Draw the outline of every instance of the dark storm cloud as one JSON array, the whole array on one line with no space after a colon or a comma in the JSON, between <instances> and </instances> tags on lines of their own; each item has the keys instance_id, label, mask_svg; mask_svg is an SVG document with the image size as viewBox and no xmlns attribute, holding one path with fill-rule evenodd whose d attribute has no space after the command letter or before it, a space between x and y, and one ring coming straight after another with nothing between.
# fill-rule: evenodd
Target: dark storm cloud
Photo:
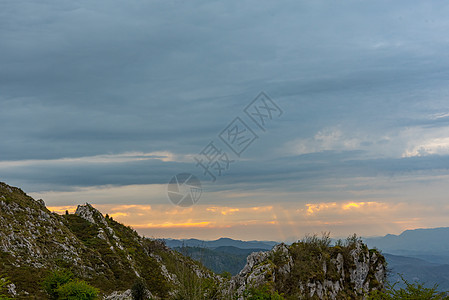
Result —
<instances>
[{"instance_id":1,"label":"dark storm cloud","mask_svg":"<svg viewBox=\"0 0 449 300\"><path fill-rule=\"evenodd\" d=\"M55 190L70 190L72 186L83 187L107 185L118 185L116 186L139 184L167 184L173 174L177 173L179 169L185 169L189 167L187 164L179 163L162 162L156 160L151 162L147 161L121 163L97 164L71 163L54 166L48 165L27 165L22 167L6 168L2 168L2 174L8 174L4 177L7 182L15 185L28 187L28 192L36 192L42 189Z\"/></svg>"}]
</instances>

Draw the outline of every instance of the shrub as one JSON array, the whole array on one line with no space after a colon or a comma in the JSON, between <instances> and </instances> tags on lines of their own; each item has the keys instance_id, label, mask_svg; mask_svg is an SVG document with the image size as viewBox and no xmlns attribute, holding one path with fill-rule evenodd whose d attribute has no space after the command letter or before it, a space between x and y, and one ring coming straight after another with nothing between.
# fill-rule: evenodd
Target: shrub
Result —
<instances>
[{"instance_id":1,"label":"shrub","mask_svg":"<svg viewBox=\"0 0 449 300\"><path fill-rule=\"evenodd\" d=\"M7 286L10 283L8 279L3 277L0 277L0 300L7 300L12 299L5 294L4 293Z\"/></svg>"},{"instance_id":2,"label":"shrub","mask_svg":"<svg viewBox=\"0 0 449 300\"><path fill-rule=\"evenodd\" d=\"M226 271L223 272L219 275L224 278L229 280L230 278L231 280L232 274L230 272Z\"/></svg>"},{"instance_id":3,"label":"shrub","mask_svg":"<svg viewBox=\"0 0 449 300\"><path fill-rule=\"evenodd\" d=\"M264 286L257 288L251 288L245 291L243 295L244 299L249 300L284 300L284 298L276 291L272 291L268 285L264 285Z\"/></svg>"},{"instance_id":4,"label":"shrub","mask_svg":"<svg viewBox=\"0 0 449 300\"><path fill-rule=\"evenodd\" d=\"M174 298L176 300L182 300L186 299L193 300L199 300L204 298L203 292L203 284L202 279L197 276L192 270L190 270L188 265L181 261L181 265L176 274L180 283L180 285Z\"/></svg>"},{"instance_id":5,"label":"shrub","mask_svg":"<svg viewBox=\"0 0 449 300\"><path fill-rule=\"evenodd\" d=\"M316 234L312 235L306 235L301 242L311 248L317 249L319 251L327 250L330 246L331 242L330 233L328 232L323 232L321 237L318 237Z\"/></svg>"},{"instance_id":6,"label":"shrub","mask_svg":"<svg viewBox=\"0 0 449 300\"><path fill-rule=\"evenodd\" d=\"M409 299L418 300L449 300L448 292L437 292L438 285L435 285L431 288L426 288L423 284L418 282L410 283L401 276L402 281L404 282L406 287L404 288L395 289L395 284L387 286L384 290L380 291L376 290L369 294L368 300L411 300Z\"/></svg>"},{"instance_id":7,"label":"shrub","mask_svg":"<svg viewBox=\"0 0 449 300\"><path fill-rule=\"evenodd\" d=\"M71 272L63 270L59 270L53 272L46 277L45 278L42 285L44 289L50 297L50 299L59 299L59 295L58 291L59 287L69 282L73 279L73 275Z\"/></svg>"},{"instance_id":8,"label":"shrub","mask_svg":"<svg viewBox=\"0 0 449 300\"><path fill-rule=\"evenodd\" d=\"M143 280L142 279L138 279L133 285L131 289L132 299L135 300L141 300L145 299L146 291L146 286Z\"/></svg>"},{"instance_id":9,"label":"shrub","mask_svg":"<svg viewBox=\"0 0 449 300\"><path fill-rule=\"evenodd\" d=\"M92 300L98 298L99 291L95 288L89 285L83 281L71 281L61 286L57 290L59 295L59 299L64 300Z\"/></svg>"},{"instance_id":10,"label":"shrub","mask_svg":"<svg viewBox=\"0 0 449 300\"><path fill-rule=\"evenodd\" d=\"M84 300L97 299L99 291L95 288L89 285L83 281L73 281L73 275L70 271L62 270L58 270L53 272L46 276L42 284L43 287L51 299L56 300L62 299L69 300Z\"/></svg>"}]
</instances>

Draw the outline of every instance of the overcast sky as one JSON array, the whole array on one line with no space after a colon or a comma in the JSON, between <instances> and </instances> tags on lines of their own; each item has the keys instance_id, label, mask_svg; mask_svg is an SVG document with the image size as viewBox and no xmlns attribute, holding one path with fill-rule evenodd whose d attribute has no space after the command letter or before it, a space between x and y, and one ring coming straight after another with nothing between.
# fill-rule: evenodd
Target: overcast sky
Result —
<instances>
[{"instance_id":1,"label":"overcast sky","mask_svg":"<svg viewBox=\"0 0 449 300\"><path fill-rule=\"evenodd\" d=\"M448 226L449 202L449 5L444 1L109 1L27 1L5 0L0 2L0 180L21 188L35 198L43 198L52 211L73 210L77 204L88 202L147 236L214 239L223 236L241 239L293 240L307 233L330 231L333 236L362 235L382 235L420 227ZM173 175L184 172L192 173L202 181L203 192L198 204L185 208L174 206L167 198L167 184ZM234 161L214 182L197 166L194 159L212 141ZM218 136L237 116L258 136L238 158ZM263 90L284 113L274 113L262 131L243 111Z\"/></svg>"}]
</instances>

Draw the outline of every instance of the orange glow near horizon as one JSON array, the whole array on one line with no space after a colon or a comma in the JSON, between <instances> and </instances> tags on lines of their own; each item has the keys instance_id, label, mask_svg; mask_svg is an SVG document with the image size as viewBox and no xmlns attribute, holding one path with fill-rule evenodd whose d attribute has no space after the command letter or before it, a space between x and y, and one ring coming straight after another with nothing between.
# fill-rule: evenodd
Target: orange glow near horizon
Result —
<instances>
[{"instance_id":1,"label":"orange glow near horizon","mask_svg":"<svg viewBox=\"0 0 449 300\"><path fill-rule=\"evenodd\" d=\"M338 237L349 236L357 228L357 235L372 236L372 229L381 226L385 232L397 234L407 229L421 228L426 226L426 219L418 216L423 210L422 205L418 204L411 206L406 203L388 203L372 201L346 201L341 202L325 202L269 206L242 206L238 207L198 205L186 208L178 207L168 204L149 205L129 204L125 205L103 204L93 204L99 211L112 217L116 220L137 230L142 234L161 237L176 237L180 238L229 236L240 239L263 239L264 234L271 232L281 240L300 238L309 233L317 233L325 231L329 231ZM71 213L75 211L77 206L49 206L48 210L62 214L67 210Z\"/></svg>"},{"instance_id":2,"label":"orange glow near horizon","mask_svg":"<svg viewBox=\"0 0 449 300\"><path fill-rule=\"evenodd\" d=\"M131 227L136 228L194 228L201 227L199 228L208 227L213 223L204 221L202 222L195 222L177 223L165 222L167 223L155 224L151 223L145 224L130 225Z\"/></svg>"},{"instance_id":3,"label":"orange glow near horizon","mask_svg":"<svg viewBox=\"0 0 449 300\"><path fill-rule=\"evenodd\" d=\"M64 214L67 210L69 213L73 213L76 211L77 205L73 205L75 206L47 206L47 209L52 212L55 212L59 214Z\"/></svg>"}]
</instances>

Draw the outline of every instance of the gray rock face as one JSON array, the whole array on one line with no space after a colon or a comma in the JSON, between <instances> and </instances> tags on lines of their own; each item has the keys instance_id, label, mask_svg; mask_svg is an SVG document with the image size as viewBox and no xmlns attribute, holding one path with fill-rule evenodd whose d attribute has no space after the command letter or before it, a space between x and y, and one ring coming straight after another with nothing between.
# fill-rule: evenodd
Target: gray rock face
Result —
<instances>
[{"instance_id":1,"label":"gray rock face","mask_svg":"<svg viewBox=\"0 0 449 300\"><path fill-rule=\"evenodd\" d=\"M232 278L226 295L234 295L238 300L243 299L244 290L268 285L275 289L288 295L293 295L299 298L318 297L318 299L341 299L343 294L352 299L364 299L371 290L383 287L386 276L385 260L377 251L368 249L361 241L358 241L346 247L330 247L314 254L308 267L308 262L301 262L302 254L292 246L288 247L284 244L277 245L270 251L253 253L247 257L247 263L240 273ZM301 268L311 268L310 274L301 275Z\"/></svg>"},{"instance_id":2,"label":"gray rock face","mask_svg":"<svg viewBox=\"0 0 449 300\"><path fill-rule=\"evenodd\" d=\"M70 264L79 265L80 261L79 257L80 253L85 247L71 232L64 227L58 217L52 214L46 209L41 207L40 204L31 202L29 206L24 206L14 202L7 203L5 200L0 200L0 250L7 253L15 258L15 264L18 266L24 265L39 268L50 265L52 261L57 258L61 258ZM40 246L45 237L53 237L48 239L44 245Z\"/></svg>"},{"instance_id":3,"label":"gray rock face","mask_svg":"<svg viewBox=\"0 0 449 300\"><path fill-rule=\"evenodd\" d=\"M17 295L16 288L15 284L12 283L8 285L7 288L10 295L15 296Z\"/></svg>"},{"instance_id":4,"label":"gray rock face","mask_svg":"<svg viewBox=\"0 0 449 300\"><path fill-rule=\"evenodd\" d=\"M77 210L76 208L75 214L79 216L93 224L97 224L98 225L99 223L107 227L107 223L103 216L97 209L93 208L90 204L87 203L83 205L78 205Z\"/></svg>"},{"instance_id":5,"label":"gray rock face","mask_svg":"<svg viewBox=\"0 0 449 300\"><path fill-rule=\"evenodd\" d=\"M131 289L129 289L123 292L113 292L113 293L109 295L104 298L106 300L132 300Z\"/></svg>"},{"instance_id":6,"label":"gray rock face","mask_svg":"<svg viewBox=\"0 0 449 300\"><path fill-rule=\"evenodd\" d=\"M97 237L103 239L108 243L112 250L116 247L117 248L122 251L125 249L123 244L120 239L115 233L113 229L109 227L103 215L96 209L90 204L87 203L83 205L78 205L77 210L76 208L75 214L79 216L89 222L98 226L98 233ZM112 236L112 240L108 238L106 232Z\"/></svg>"},{"instance_id":7,"label":"gray rock face","mask_svg":"<svg viewBox=\"0 0 449 300\"><path fill-rule=\"evenodd\" d=\"M132 300L132 293L131 289L129 289L123 292L114 292L111 294L104 297L104 300ZM154 297L150 291L146 290L146 299L153 299Z\"/></svg>"},{"instance_id":8,"label":"gray rock face","mask_svg":"<svg viewBox=\"0 0 449 300\"><path fill-rule=\"evenodd\" d=\"M355 286L355 290L360 293L369 289L369 283L366 279L370 270L371 263L370 259L370 255L369 251L361 251L362 244L358 243L355 250L354 248L351 252L351 254L356 268L352 268L350 272L350 276L351 282L353 282Z\"/></svg>"}]
</instances>

